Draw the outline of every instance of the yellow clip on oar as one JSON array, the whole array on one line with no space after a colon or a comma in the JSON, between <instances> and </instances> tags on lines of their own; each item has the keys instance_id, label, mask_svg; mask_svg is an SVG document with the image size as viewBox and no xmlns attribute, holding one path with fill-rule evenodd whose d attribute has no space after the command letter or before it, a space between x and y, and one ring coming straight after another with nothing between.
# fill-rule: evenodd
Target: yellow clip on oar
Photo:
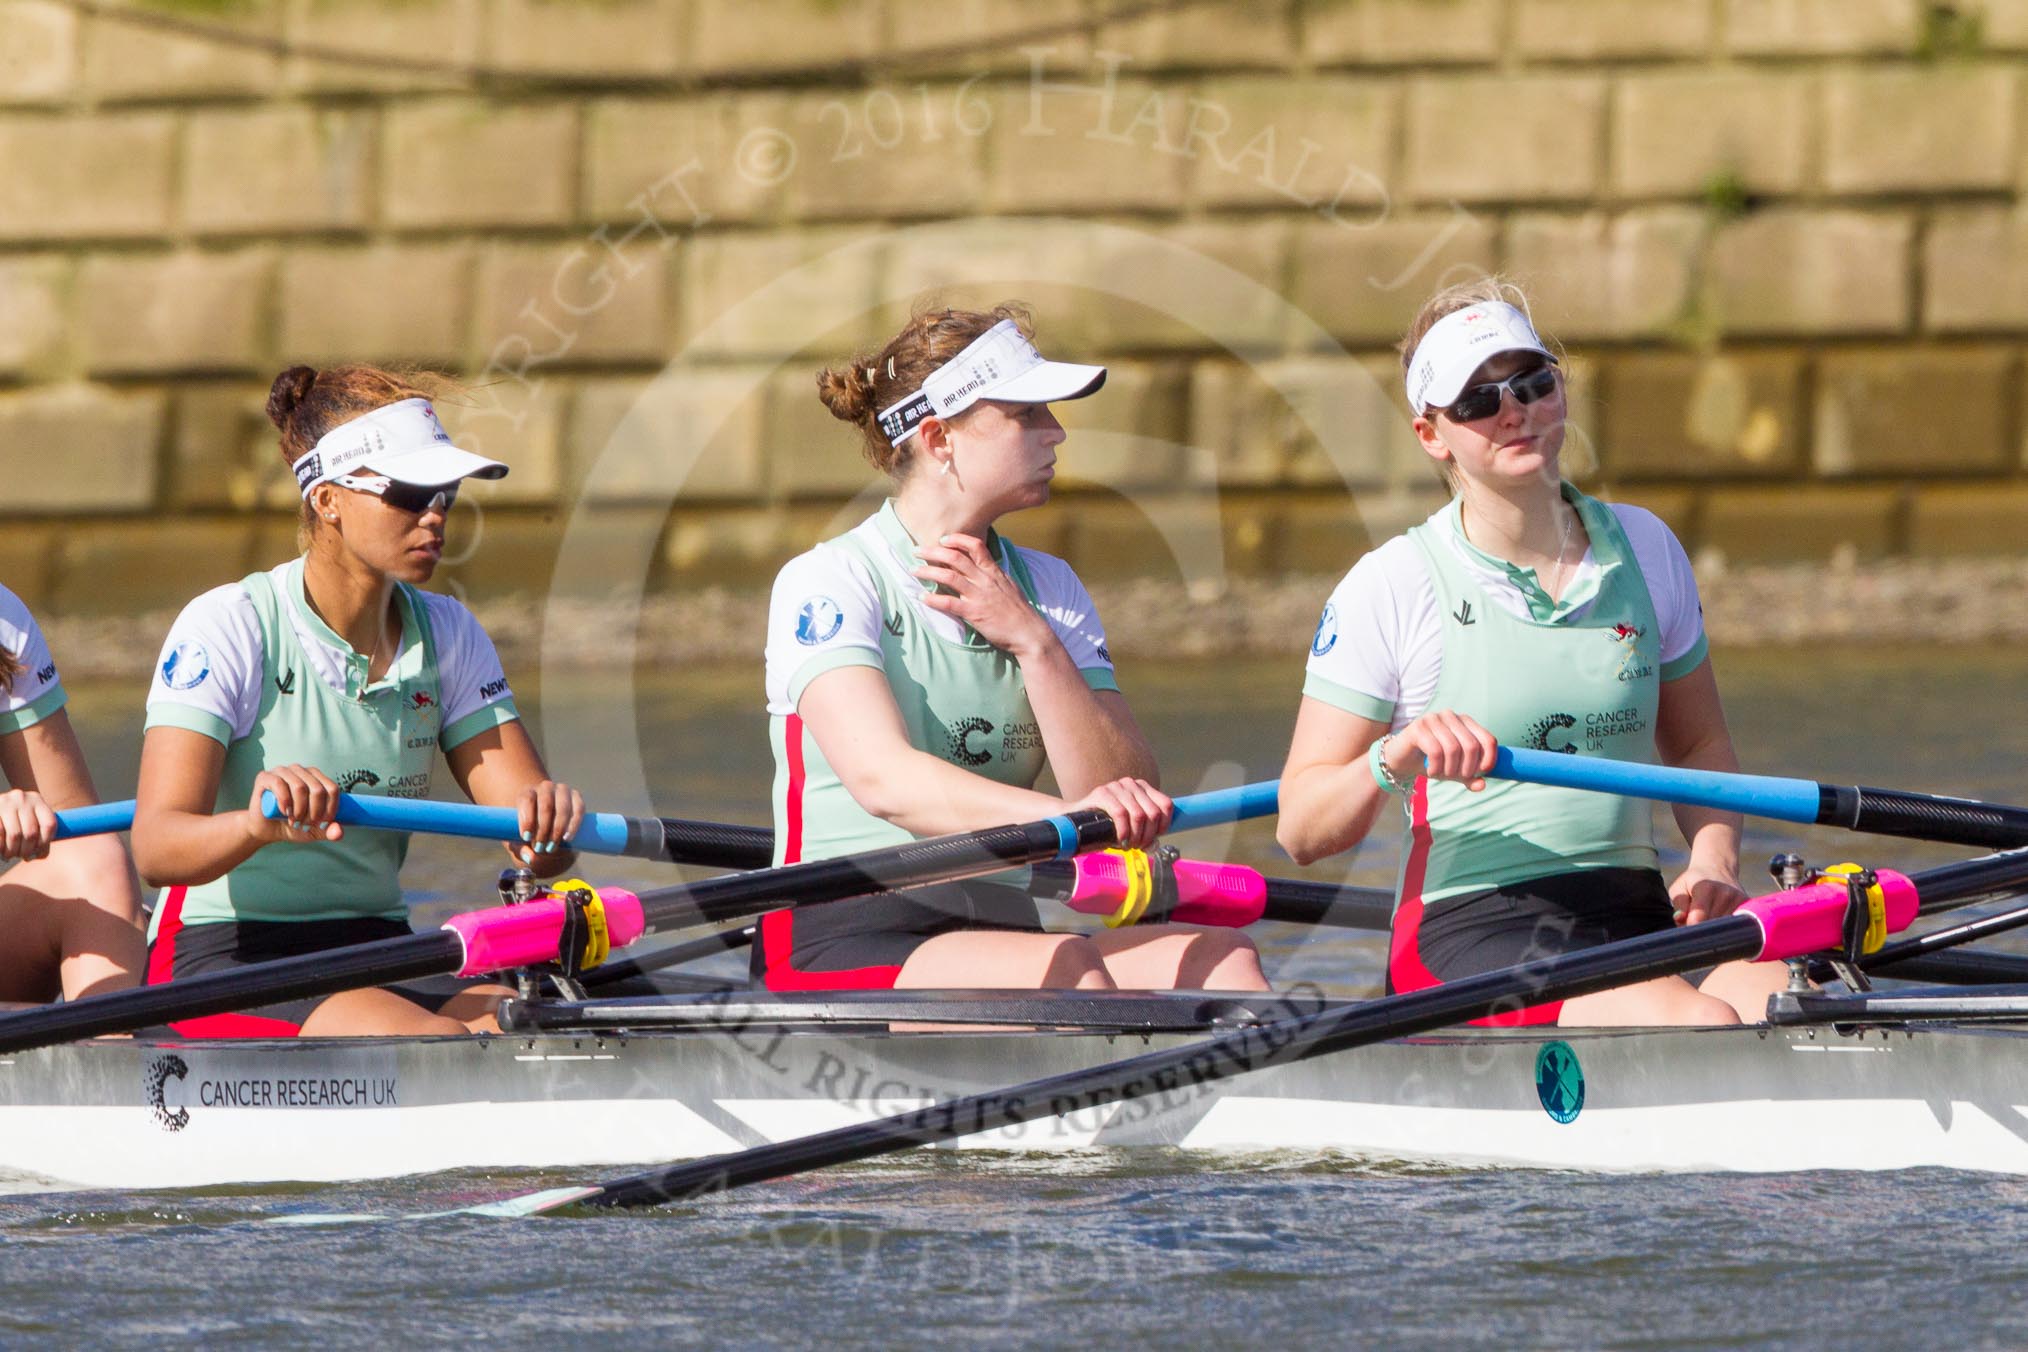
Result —
<instances>
[{"instance_id":1,"label":"yellow clip on oar","mask_svg":"<svg viewBox=\"0 0 2028 1352\"><path fill-rule=\"evenodd\" d=\"M596 968L611 954L610 930L603 900L595 887L580 878L558 880L549 887L551 894L576 904L570 910L583 918L582 942L575 953L567 952L561 954L568 970L574 973ZM567 924L565 932L567 945L574 927Z\"/></svg>"},{"instance_id":2,"label":"yellow clip on oar","mask_svg":"<svg viewBox=\"0 0 2028 1352\"><path fill-rule=\"evenodd\" d=\"M1867 911L1867 925L1861 941L1861 949L1864 954L1871 954L1880 950L1885 944L1888 932L1885 894L1876 876L1862 892L1853 884L1857 876L1871 872L1856 863L1845 862L1819 870L1820 881L1844 881L1855 896L1863 898Z\"/></svg>"},{"instance_id":3,"label":"yellow clip on oar","mask_svg":"<svg viewBox=\"0 0 2028 1352\"><path fill-rule=\"evenodd\" d=\"M1144 914L1153 896L1155 883L1153 870L1146 853L1138 849L1127 850L1110 849L1104 852L1121 856L1126 872L1125 897L1118 908L1103 919L1107 928L1120 928L1136 924Z\"/></svg>"}]
</instances>

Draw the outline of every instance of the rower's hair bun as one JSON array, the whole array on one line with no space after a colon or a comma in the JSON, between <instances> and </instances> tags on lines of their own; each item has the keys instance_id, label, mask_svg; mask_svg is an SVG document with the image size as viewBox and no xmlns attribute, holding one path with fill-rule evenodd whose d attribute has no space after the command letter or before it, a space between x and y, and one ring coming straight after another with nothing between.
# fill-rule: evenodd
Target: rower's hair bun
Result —
<instances>
[{"instance_id":1,"label":"rower's hair bun","mask_svg":"<svg viewBox=\"0 0 2028 1352\"><path fill-rule=\"evenodd\" d=\"M825 368L817 374L817 394L834 417L861 428L862 453L873 467L897 479L905 476L912 461L912 442L895 448L877 424L878 413L916 393L935 370L1000 321L1012 318L1025 335L1033 333L1029 310L1017 302L1004 302L987 311L960 310L925 301L917 304L904 327L879 350L861 354L845 365Z\"/></svg>"},{"instance_id":2,"label":"rower's hair bun","mask_svg":"<svg viewBox=\"0 0 2028 1352\"><path fill-rule=\"evenodd\" d=\"M320 374L316 369L305 365L296 365L285 370L277 376L272 384L265 406L266 415L278 430L287 431L291 419L308 395Z\"/></svg>"},{"instance_id":3,"label":"rower's hair bun","mask_svg":"<svg viewBox=\"0 0 2028 1352\"><path fill-rule=\"evenodd\" d=\"M875 415L875 385L866 368L856 364L822 369L817 376L818 396L835 418L864 428Z\"/></svg>"}]
</instances>

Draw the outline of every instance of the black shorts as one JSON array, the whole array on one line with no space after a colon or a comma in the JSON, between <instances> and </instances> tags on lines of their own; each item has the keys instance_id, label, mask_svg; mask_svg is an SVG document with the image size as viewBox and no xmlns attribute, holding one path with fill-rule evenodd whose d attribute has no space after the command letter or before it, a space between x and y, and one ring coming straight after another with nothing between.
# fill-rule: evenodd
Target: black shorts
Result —
<instances>
[{"instance_id":1,"label":"black shorts","mask_svg":"<svg viewBox=\"0 0 2028 1352\"><path fill-rule=\"evenodd\" d=\"M1524 962L1674 929L1674 909L1660 873L1650 869L1610 868L1559 873L1398 910L1391 942L1387 989L1390 993L1413 990ZM1554 1023L1561 1002L1529 1007L1526 1017L1503 1018L1503 1023Z\"/></svg>"},{"instance_id":2,"label":"black shorts","mask_svg":"<svg viewBox=\"0 0 2028 1352\"><path fill-rule=\"evenodd\" d=\"M929 938L958 930L984 929L1038 933L1043 931L1034 901L1027 889L975 879L764 914L750 954L754 983L775 991L828 989L891 988L907 958Z\"/></svg>"},{"instance_id":3,"label":"black shorts","mask_svg":"<svg viewBox=\"0 0 2028 1352\"><path fill-rule=\"evenodd\" d=\"M241 921L164 926L150 950L149 984L413 934L408 923L385 918L364 917L293 922ZM330 996L317 996L263 1006L240 1013L208 1016L172 1024L173 1031L192 1037L294 1037L310 1013ZM480 981L447 976L414 979L381 987L434 1013Z\"/></svg>"}]
</instances>

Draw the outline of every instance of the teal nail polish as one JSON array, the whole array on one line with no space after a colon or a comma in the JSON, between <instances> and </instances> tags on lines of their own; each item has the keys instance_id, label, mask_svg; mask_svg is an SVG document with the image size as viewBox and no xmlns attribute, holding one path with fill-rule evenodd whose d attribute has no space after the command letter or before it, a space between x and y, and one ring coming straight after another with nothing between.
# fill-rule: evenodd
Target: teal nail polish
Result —
<instances>
[{"instance_id":1,"label":"teal nail polish","mask_svg":"<svg viewBox=\"0 0 2028 1352\"><path fill-rule=\"evenodd\" d=\"M520 834L520 838L524 843L531 841L531 835L529 831L525 829L523 829Z\"/></svg>"}]
</instances>

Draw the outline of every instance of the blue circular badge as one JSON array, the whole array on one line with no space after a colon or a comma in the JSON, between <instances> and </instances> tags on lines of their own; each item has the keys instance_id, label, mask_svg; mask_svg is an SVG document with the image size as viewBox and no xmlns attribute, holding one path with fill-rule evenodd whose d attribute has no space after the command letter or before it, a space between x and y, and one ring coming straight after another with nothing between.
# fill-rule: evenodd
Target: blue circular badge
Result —
<instances>
[{"instance_id":1,"label":"blue circular badge","mask_svg":"<svg viewBox=\"0 0 2028 1352\"><path fill-rule=\"evenodd\" d=\"M805 601L799 610L796 628L796 639L801 645L813 646L826 642L838 633L843 623L842 608L828 596L814 596Z\"/></svg>"},{"instance_id":2,"label":"blue circular badge","mask_svg":"<svg viewBox=\"0 0 2028 1352\"><path fill-rule=\"evenodd\" d=\"M1584 1073L1573 1049L1563 1041L1551 1041L1543 1045L1538 1054L1535 1071L1538 1098L1546 1112L1558 1123L1570 1123L1578 1116L1584 1105L1586 1090Z\"/></svg>"},{"instance_id":3,"label":"blue circular badge","mask_svg":"<svg viewBox=\"0 0 2028 1352\"><path fill-rule=\"evenodd\" d=\"M1311 644L1311 655L1319 657L1326 655L1335 645L1338 635L1337 618L1334 604L1327 603L1323 610Z\"/></svg>"},{"instance_id":4,"label":"blue circular badge","mask_svg":"<svg viewBox=\"0 0 2028 1352\"><path fill-rule=\"evenodd\" d=\"M208 653L202 645L191 642L181 642L174 647L162 664L161 673L165 685L174 690L189 690L202 683L210 673Z\"/></svg>"}]
</instances>

